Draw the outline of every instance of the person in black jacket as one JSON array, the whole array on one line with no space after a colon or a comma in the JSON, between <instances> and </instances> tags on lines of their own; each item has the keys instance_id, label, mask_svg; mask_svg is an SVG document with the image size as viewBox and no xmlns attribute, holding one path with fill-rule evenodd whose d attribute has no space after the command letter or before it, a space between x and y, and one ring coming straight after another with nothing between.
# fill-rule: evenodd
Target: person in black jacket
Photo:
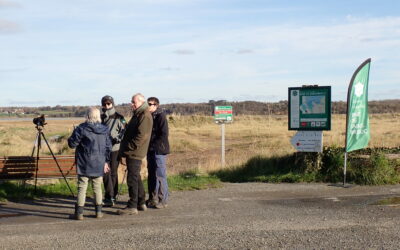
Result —
<instances>
[{"instance_id":1,"label":"person in black jacket","mask_svg":"<svg viewBox=\"0 0 400 250\"><path fill-rule=\"evenodd\" d=\"M168 137L169 132L167 119L165 114L159 107L159 99L155 97L150 97L148 100L149 110L153 118L153 127L147 156L148 168L148 188L149 198L146 205L150 208L166 208L169 194L168 189L166 166L167 154L170 153Z\"/></svg>"},{"instance_id":2,"label":"person in black jacket","mask_svg":"<svg viewBox=\"0 0 400 250\"><path fill-rule=\"evenodd\" d=\"M102 124L101 125L100 112L97 108L89 108L86 115L86 121L75 128L72 134L68 139L68 144L70 148L76 148L76 166L78 177L78 195L73 218L79 220L83 220L83 209L85 204L88 182L91 181L95 197L95 204L96 218L102 218L102 192L101 187L103 174L109 171L110 156L111 148L112 148L111 139L108 127Z\"/></svg>"}]
</instances>

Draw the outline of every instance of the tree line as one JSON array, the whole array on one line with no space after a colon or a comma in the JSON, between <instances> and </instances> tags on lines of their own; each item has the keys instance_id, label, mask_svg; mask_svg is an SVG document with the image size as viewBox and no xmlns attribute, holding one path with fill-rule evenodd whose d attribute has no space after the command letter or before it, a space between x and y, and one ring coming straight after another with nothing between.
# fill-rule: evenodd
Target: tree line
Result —
<instances>
[{"instance_id":1,"label":"tree line","mask_svg":"<svg viewBox=\"0 0 400 250\"><path fill-rule=\"evenodd\" d=\"M270 102L245 101L237 102L231 102L224 100L211 100L207 103L178 103L164 104L160 106L169 114L188 115L213 115L214 106L232 106L234 115L286 115L288 112L288 101ZM14 107L0 108L3 114L7 112L12 113L11 111L16 109L23 110L24 115L34 115L45 114L50 117L83 117L85 114L88 106L66 106L56 105L58 106L30 107ZM393 100L370 101L368 106L370 114L389 113L400 113L400 99ZM336 102L332 102L332 114L345 114L347 107L346 108L347 103L343 101ZM128 117L131 116L131 105L126 103L124 104L116 105L116 110L123 115Z\"/></svg>"},{"instance_id":2,"label":"tree line","mask_svg":"<svg viewBox=\"0 0 400 250\"><path fill-rule=\"evenodd\" d=\"M168 112L166 113L173 113L183 115L191 115L195 114L212 115L215 106L222 106L227 105L232 106L233 112L236 115L241 115L245 114L250 115L288 115L288 101L281 101L272 103L252 101L232 102L228 102L224 100L216 101L211 100L207 103L201 103L167 104L161 106ZM368 105L369 111L370 114L389 113L400 113L400 100L392 100L370 101ZM347 103L342 101L332 103L331 109L333 114L345 114L347 111Z\"/></svg>"}]
</instances>

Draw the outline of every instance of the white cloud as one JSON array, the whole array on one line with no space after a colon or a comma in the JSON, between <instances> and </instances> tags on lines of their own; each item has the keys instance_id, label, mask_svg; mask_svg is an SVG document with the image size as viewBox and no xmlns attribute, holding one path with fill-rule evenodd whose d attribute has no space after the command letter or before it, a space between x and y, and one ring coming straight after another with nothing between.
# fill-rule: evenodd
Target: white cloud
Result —
<instances>
[{"instance_id":1,"label":"white cloud","mask_svg":"<svg viewBox=\"0 0 400 250\"><path fill-rule=\"evenodd\" d=\"M10 33L17 32L21 30L20 25L14 22L9 21L1 19L0 20L0 33Z\"/></svg>"},{"instance_id":2,"label":"white cloud","mask_svg":"<svg viewBox=\"0 0 400 250\"><path fill-rule=\"evenodd\" d=\"M250 49L240 49L235 53L240 54L249 54L254 53L254 51Z\"/></svg>"},{"instance_id":3,"label":"white cloud","mask_svg":"<svg viewBox=\"0 0 400 250\"><path fill-rule=\"evenodd\" d=\"M114 94L118 100L129 100L134 91L157 95L169 102L176 100L191 101L201 98L208 100L214 95L228 100L248 98L286 100L287 87L304 84L332 85L335 99L346 99L341 91L345 89L355 68L366 58L372 57L371 82L380 88L375 91L371 84L371 96L384 93L386 86L396 88L399 78L397 66L400 62L400 17L363 18L348 16L341 19L319 18L313 23L290 21L301 19L298 15L282 22L267 18L253 22L254 14L266 12L279 15L280 9L256 8L250 5L233 6L227 2L215 4L210 1L204 5L202 1L166 0L130 1L126 0L104 1L85 0L72 3L61 1L40 1L41 4L25 1L23 10L11 10L3 18L16 21L29 27L29 31L17 36L9 36L1 43L8 49L1 51L2 58L9 58L6 62L0 63L0 71L5 72L4 79L14 83L20 81L43 85L45 90L54 94L54 102L67 98L55 96L61 93L66 95L74 89L79 89L82 93L77 97L85 103L85 96L103 95L110 85L116 88ZM18 24L0 19L0 33L19 31ZM29 68L24 74L11 70ZM98 89L96 93L91 92L92 87ZM0 0L0 5L9 1ZM12 94L20 93L16 89Z\"/></svg>"},{"instance_id":4,"label":"white cloud","mask_svg":"<svg viewBox=\"0 0 400 250\"><path fill-rule=\"evenodd\" d=\"M4 0L0 0L0 8L12 7L16 7L18 8L22 6L18 3L10 1Z\"/></svg>"},{"instance_id":5,"label":"white cloud","mask_svg":"<svg viewBox=\"0 0 400 250\"><path fill-rule=\"evenodd\" d=\"M179 49L172 52L179 55L191 55L195 53L193 50L183 49Z\"/></svg>"},{"instance_id":6,"label":"white cloud","mask_svg":"<svg viewBox=\"0 0 400 250\"><path fill-rule=\"evenodd\" d=\"M387 17L380 18L360 20L349 22L342 24L318 26L299 26L293 25L269 26L223 32L217 37L211 39L208 44L230 44L234 46L237 44L246 44L248 49L258 51L259 48L264 49L269 49L276 52L283 53L286 51L293 51L314 54L330 54L334 55L338 52L342 51L365 50L376 49L376 45L382 48L387 48L387 46L395 47L400 45L400 17ZM390 50L386 49L384 51L390 52ZM234 43L227 41L235 41Z\"/></svg>"},{"instance_id":7,"label":"white cloud","mask_svg":"<svg viewBox=\"0 0 400 250\"><path fill-rule=\"evenodd\" d=\"M183 4L199 2L201 0L193 0L189 1L185 0L141 0L140 2L148 4L152 4L156 5L163 4Z\"/></svg>"}]
</instances>

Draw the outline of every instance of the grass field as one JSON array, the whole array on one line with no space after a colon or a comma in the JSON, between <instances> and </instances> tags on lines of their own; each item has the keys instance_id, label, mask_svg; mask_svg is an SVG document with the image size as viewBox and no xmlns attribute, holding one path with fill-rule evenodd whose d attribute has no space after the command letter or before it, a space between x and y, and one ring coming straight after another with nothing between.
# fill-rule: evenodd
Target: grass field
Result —
<instances>
[{"instance_id":1,"label":"grass field","mask_svg":"<svg viewBox=\"0 0 400 250\"><path fill-rule=\"evenodd\" d=\"M169 174L175 174L195 170L201 174L222 168L220 161L221 153L221 126L214 124L211 116L174 116L169 116L171 154L168 159ZM290 139L296 132L287 130L287 116L235 116L234 123L225 125L226 151L226 163L225 167L238 166L245 163L251 158L258 155L266 157L279 156L294 152L294 148L290 144ZM37 131L32 121L12 121L0 120L0 156L31 155L32 149ZM400 147L400 114L380 114L378 115L370 115L371 136L370 147ZM66 140L73 130L73 126L81 123L83 119L67 119L65 120L49 120L45 127L44 132L51 145L52 150L57 154L74 154L67 146ZM345 138L345 115L332 115L332 131L324 131L324 146L343 146ZM48 154L47 146L42 148L43 154Z\"/></svg>"},{"instance_id":2,"label":"grass field","mask_svg":"<svg viewBox=\"0 0 400 250\"><path fill-rule=\"evenodd\" d=\"M11 181L3 183L0 183L0 202L3 201L12 200L17 201L23 199L31 199L36 197L69 196L71 195L70 191L64 180L60 179L58 183L38 186L36 192L33 185L27 185L22 181ZM168 176L169 191L195 190L221 187L221 182L217 177L211 176L199 175L193 172L188 172L172 176ZM70 180L69 184L75 196L77 193L77 189L76 180ZM120 190L122 194L128 194L128 188L126 184L123 184ZM88 185L88 196L93 197L92 185ZM147 180L144 180L144 186L147 187Z\"/></svg>"}]
</instances>

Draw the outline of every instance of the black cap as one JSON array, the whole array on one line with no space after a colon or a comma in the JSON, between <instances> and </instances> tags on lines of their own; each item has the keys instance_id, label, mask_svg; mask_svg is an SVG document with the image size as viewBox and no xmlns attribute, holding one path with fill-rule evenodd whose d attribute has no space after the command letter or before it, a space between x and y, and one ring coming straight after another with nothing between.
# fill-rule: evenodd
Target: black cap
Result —
<instances>
[{"instance_id":1,"label":"black cap","mask_svg":"<svg viewBox=\"0 0 400 250\"><path fill-rule=\"evenodd\" d=\"M102 96L101 102L102 106L105 106L105 104L107 101L112 103L113 107L114 105L114 101L112 97L108 95L107 95L103 97Z\"/></svg>"}]
</instances>

